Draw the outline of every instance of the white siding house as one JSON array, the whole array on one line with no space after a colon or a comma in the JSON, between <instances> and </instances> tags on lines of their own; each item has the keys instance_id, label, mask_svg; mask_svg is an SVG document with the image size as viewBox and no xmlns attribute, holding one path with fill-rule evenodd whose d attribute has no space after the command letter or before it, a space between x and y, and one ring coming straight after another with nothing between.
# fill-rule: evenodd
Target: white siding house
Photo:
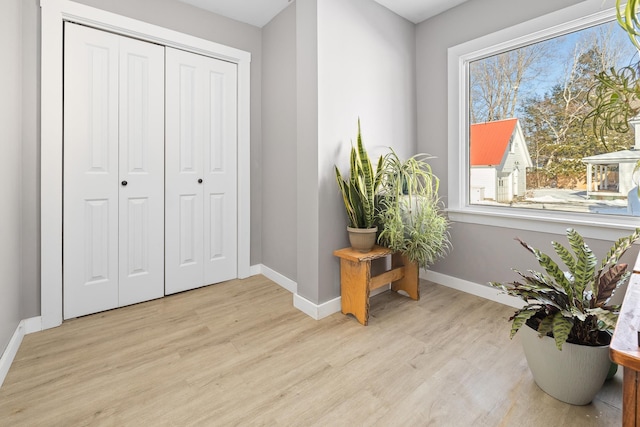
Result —
<instances>
[{"instance_id":1,"label":"white siding house","mask_svg":"<svg viewBox=\"0 0 640 427\"><path fill-rule=\"evenodd\" d=\"M637 117L629 121L630 126L634 129L635 135L635 146L627 150L622 150L614 152L600 154L582 158L582 162L587 165L587 197L615 197L626 198L631 190L637 186L637 182L634 182L634 174L636 166L640 161L640 118Z\"/></svg>"},{"instance_id":2,"label":"white siding house","mask_svg":"<svg viewBox=\"0 0 640 427\"><path fill-rule=\"evenodd\" d=\"M502 203L508 203L525 195L526 187L526 168L533 166L528 150L525 139L517 119L513 118L497 121L472 124L470 128L470 203L492 200Z\"/></svg>"}]
</instances>

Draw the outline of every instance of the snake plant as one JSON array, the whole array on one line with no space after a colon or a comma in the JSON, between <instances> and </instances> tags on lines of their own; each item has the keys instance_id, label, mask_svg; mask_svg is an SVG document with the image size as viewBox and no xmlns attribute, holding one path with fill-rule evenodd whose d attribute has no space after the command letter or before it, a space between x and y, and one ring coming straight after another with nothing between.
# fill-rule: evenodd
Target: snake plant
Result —
<instances>
[{"instance_id":1,"label":"snake plant","mask_svg":"<svg viewBox=\"0 0 640 427\"><path fill-rule=\"evenodd\" d=\"M349 226L355 228L373 228L375 225L376 213L375 196L380 184L380 174L379 172L382 168L382 155L379 159L376 171L374 171L369 157L362 141L360 123L358 118L357 146L351 146L350 161L350 175L348 179L344 179L338 167L334 165L336 178L344 203L348 219Z\"/></svg>"},{"instance_id":2,"label":"snake plant","mask_svg":"<svg viewBox=\"0 0 640 427\"><path fill-rule=\"evenodd\" d=\"M564 342L568 342L581 345L607 345L619 314L619 306L609 304L614 291L627 281L631 273L627 271L627 263L618 263L619 259L631 245L640 238L640 227L631 234L616 241L599 264L597 258L579 233L570 227L567 231L569 249L556 242L551 243L557 255L568 268L564 272L553 259L539 250L518 239L521 245L534 255L545 272L528 271L528 275L515 270L522 278L522 282L517 281L506 284L491 281L490 285L501 290L507 294L524 300L526 304L511 317L512 325L510 335L511 339L525 323L537 331L540 336L548 335L553 337L557 347L560 351Z\"/></svg>"}]
</instances>

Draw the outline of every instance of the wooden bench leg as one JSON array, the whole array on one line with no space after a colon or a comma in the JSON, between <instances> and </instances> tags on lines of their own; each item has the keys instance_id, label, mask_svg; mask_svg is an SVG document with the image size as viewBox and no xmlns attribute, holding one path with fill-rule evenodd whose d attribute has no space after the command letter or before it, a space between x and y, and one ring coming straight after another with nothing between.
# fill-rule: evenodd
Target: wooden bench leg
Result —
<instances>
[{"instance_id":1,"label":"wooden bench leg","mask_svg":"<svg viewBox=\"0 0 640 427\"><path fill-rule=\"evenodd\" d=\"M624 367L623 376L623 396L622 409L623 413L622 422L622 427L634 427L639 425L640 419L640 413L639 409L640 402L638 398L639 391L638 388L639 372L627 367Z\"/></svg>"},{"instance_id":2,"label":"wooden bench leg","mask_svg":"<svg viewBox=\"0 0 640 427\"><path fill-rule=\"evenodd\" d=\"M368 322L369 308L369 285L371 277L371 261L353 262L345 259L341 259L341 306L343 314L353 314L360 323L366 326Z\"/></svg>"},{"instance_id":3,"label":"wooden bench leg","mask_svg":"<svg viewBox=\"0 0 640 427\"><path fill-rule=\"evenodd\" d=\"M398 253L392 254L392 268L404 266L404 276L400 279L392 283L392 290L395 291L403 290L414 300L420 300L419 287L419 273L417 264L412 262L405 256Z\"/></svg>"}]
</instances>

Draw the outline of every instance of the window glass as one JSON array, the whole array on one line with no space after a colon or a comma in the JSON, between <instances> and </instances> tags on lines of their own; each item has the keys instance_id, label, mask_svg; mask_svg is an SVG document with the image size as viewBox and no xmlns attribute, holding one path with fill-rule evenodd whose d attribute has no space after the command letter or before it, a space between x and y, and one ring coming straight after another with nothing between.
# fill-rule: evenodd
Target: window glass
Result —
<instances>
[{"instance_id":1,"label":"window glass","mask_svg":"<svg viewBox=\"0 0 640 427\"><path fill-rule=\"evenodd\" d=\"M468 63L468 176L468 204L614 215L640 215L640 209L633 210L631 206L638 206L634 167L640 159L640 146L635 146L634 123L630 124L631 132L608 135L604 143L593 131L587 116L591 109L587 101L595 81L594 75L604 70L626 66L637 62L637 52L616 22L611 21L507 51L473 60Z\"/></svg>"}]
</instances>

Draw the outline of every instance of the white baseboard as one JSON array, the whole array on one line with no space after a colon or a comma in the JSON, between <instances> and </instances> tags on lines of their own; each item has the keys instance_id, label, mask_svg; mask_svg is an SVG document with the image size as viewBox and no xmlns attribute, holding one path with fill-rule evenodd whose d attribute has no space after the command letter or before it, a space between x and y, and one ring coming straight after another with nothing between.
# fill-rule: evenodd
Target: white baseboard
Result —
<instances>
[{"instance_id":1,"label":"white baseboard","mask_svg":"<svg viewBox=\"0 0 640 427\"><path fill-rule=\"evenodd\" d=\"M264 276L278 284L285 289L294 294L298 293L297 292L297 283L294 281L264 265L260 265L260 273L264 275Z\"/></svg>"},{"instance_id":2,"label":"white baseboard","mask_svg":"<svg viewBox=\"0 0 640 427\"><path fill-rule=\"evenodd\" d=\"M264 265L260 264L251 267L252 275L261 274L287 290L293 294L293 303L294 307L316 320L318 320L341 311L341 296L320 304L314 303L301 296L297 292L297 283L294 281ZM390 289L390 285L386 285L372 291L370 295L372 297Z\"/></svg>"},{"instance_id":3,"label":"white baseboard","mask_svg":"<svg viewBox=\"0 0 640 427\"><path fill-rule=\"evenodd\" d=\"M324 303L318 305L309 301L303 297L297 294L294 294L294 306L303 312L316 320L319 320L335 313L341 312L341 297L338 297ZM391 285L387 285L376 289L370 292L370 298L389 290Z\"/></svg>"},{"instance_id":4,"label":"white baseboard","mask_svg":"<svg viewBox=\"0 0 640 427\"><path fill-rule=\"evenodd\" d=\"M0 387L1 387L21 344L22 341L25 335L42 330L42 321L41 316L38 316L20 321L5 350L0 358Z\"/></svg>"},{"instance_id":5,"label":"white baseboard","mask_svg":"<svg viewBox=\"0 0 640 427\"><path fill-rule=\"evenodd\" d=\"M518 298L503 294L498 290L485 285L482 285L440 273L428 270L420 270L420 277L426 280L480 297L509 306L516 308L523 308L524 302Z\"/></svg>"},{"instance_id":6,"label":"white baseboard","mask_svg":"<svg viewBox=\"0 0 640 427\"><path fill-rule=\"evenodd\" d=\"M341 311L341 298L338 297L321 304L316 304L297 294L297 283L294 281L264 265L260 264L251 267L252 271L252 275L258 274L262 274L293 294L293 306L317 321L330 315ZM520 299L503 294L494 288L429 270L420 270L420 278L454 289L509 306L516 308L521 308L525 304ZM372 297L390 289L389 285L371 291L370 297Z\"/></svg>"},{"instance_id":7,"label":"white baseboard","mask_svg":"<svg viewBox=\"0 0 640 427\"><path fill-rule=\"evenodd\" d=\"M341 297L336 298L321 304L316 304L310 301L296 293L293 300L294 307L316 320L319 320L330 315L341 311Z\"/></svg>"},{"instance_id":8,"label":"white baseboard","mask_svg":"<svg viewBox=\"0 0 640 427\"><path fill-rule=\"evenodd\" d=\"M25 324L25 335L27 335L35 332L39 332L43 330L42 320L41 316L39 316L30 318L24 320Z\"/></svg>"},{"instance_id":9,"label":"white baseboard","mask_svg":"<svg viewBox=\"0 0 640 427\"><path fill-rule=\"evenodd\" d=\"M249 272L250 276L254 276L260 274L261 274L262 265L260 264L256 265L254 265L250 266Z\"/></svg>"},{"instance_id":10,"label":"white baseboard","mask_svg":"<svg viewBox=\"0 0 640 427\"><path fill-rule=\"evenodd\" d=\"M297 283L287 277L264 265L260 264L252 267L252 271L257 271L252 274L261 274L274 282L293 294L293 303L294 307L316 320L321 319L341 310L340 297L319 305L314 303L297 294Z\"/></svg>"},{"instance_id":11,"label":"white baseboard","mask_svg":"<svg viewBox=\"0 0 640 427\"><path fill-rule=\"evenodd\" d=\"M340 298L337 298L337 305L334 299L324 304L318 305L311 302L297 294L297 283L263 264L252 266L252 275L261 274L274 282L293 294L293 306L316 320L318 320L340 310Z\"/></svg>"},{"instance_id":12,"label":"white baseboard","mask_svg":"<svg viewBox=\"0 0 640 427\"><path fill-rule=\"evenodd\" d=\"M8 373L12 363L17 353L21 343L25 334L25 321L23 320L19 322L19 323L5 350L0 358L0 388Z\"/></svg>"}]
</instances>

